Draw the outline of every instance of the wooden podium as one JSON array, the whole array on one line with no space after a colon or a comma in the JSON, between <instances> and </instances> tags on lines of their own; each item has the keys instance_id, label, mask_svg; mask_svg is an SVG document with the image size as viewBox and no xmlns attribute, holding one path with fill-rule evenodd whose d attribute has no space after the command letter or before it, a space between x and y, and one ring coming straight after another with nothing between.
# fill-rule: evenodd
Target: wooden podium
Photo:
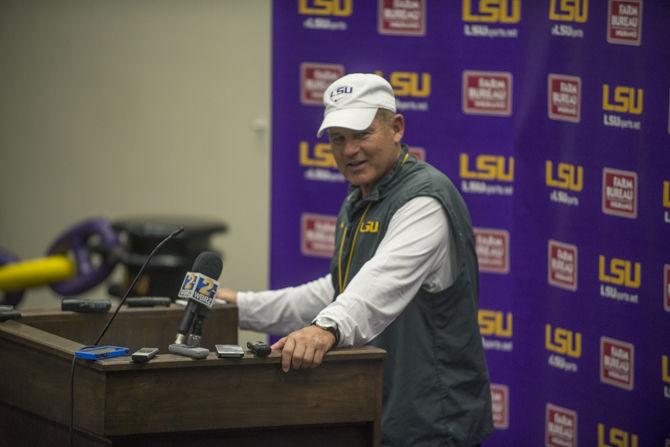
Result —
<instances>
[{"instance_id":1,"label":"wooden podium","mask_svg":"<svg viewBox=\"0 0 670 447\"><path fill-rule=\"evenodd\" d=\"M196 360L168 353L168 345L172 343L184 310L175 306L161 309L123 309L101 343L127 347L132 351L144 346L160 347L161 353L147 364L134 364L126 357L97 361L77 360L75 370L75 427L74 446L298 446L379 446L380 436L383 350L371 347L333 350L327 354L322 365L313 369L282 372L278 352L265 359L255 358L248 353L242 359L219 359L213 351L206 360ZM68 444L68 427L70 416L69 381L73 352L93 342L111 314L79 314L57 311L24 312L22 320L0 323L0 445L64 446ZM205 324L202 345L212 350L214 344L237 343L237 309L233 305L213 309Z\"/></svg>"}]
</instances>

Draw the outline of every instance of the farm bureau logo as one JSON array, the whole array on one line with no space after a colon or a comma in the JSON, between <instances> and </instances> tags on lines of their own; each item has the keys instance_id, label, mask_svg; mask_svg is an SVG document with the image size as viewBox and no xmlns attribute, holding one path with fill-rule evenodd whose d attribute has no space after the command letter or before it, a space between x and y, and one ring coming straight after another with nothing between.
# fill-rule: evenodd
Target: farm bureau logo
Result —
<instances>
[{"instance_id":1,"label":"farm bureau logo","mask_svg":"<svg viewBox=\"0 0 670 447\"><path fill-rule=\"evenodd\" d=\"M511 26L519 23L521 19L521 0L463 0L462 20L465 22L464 27L464 35L470 37L507 38L518 38L519 30L517 27ZM487 24L495 24L498 26L490 26Z\"/></svg>"},{"instance_id":2,"label":"farm bureau logo","mask_svg":"<svg viewBox=\"0 0 670 447\"><path fill-rule=\"evenodd\" d=\"M545 447L577 447L577 413L573 410L568 409L547 402L546 410Z\"/></svg>"},{"instance_id":3,"label":"farm bureau logo","mask_svg":"<svg viewBox=\"0 0 670 447\"><path fill-rule=\"evenodd\" d=\"M485 350L493 350L509 352L513 350L513 329L512 324L513 320L513 316L512 312L505 312L486 309L479 309L478 314L478 320ZM505 342L504 339L511 339ZM486 338L488 337L496 337L494 338Z\"/></svg>"},{"instance_id":4,"label":"farm bureau logo","mask_svg":"<svg viewBox=\"0 0 670 447\"><path fill-rule=\"evenodd\" d=\"M475 156L473 165L471 165L470 156L466 153L461 153L459 159L459 171L461 179L461 188L464 193L491 195L498 195L509 196L513 195L514 189L513 185L503 185L506 183L512 183L514 180L514 158L490 154L482 154Z\"/></svg>"},{"instance_id":5,"label":"farm bureau logo","mask_svg":"<svg viewBox=\"0 0 670 447\"><path fill-rule=\"evenodd\" d=\"M463 70L462 89L462 107L463 113L467 114L493 116L512 116L512 74L508 72L480 71Z\"/></svg>"},{"instance_id":6,"label":"farm bureau logo","mask_svg":"<svg viewBox=\"0 0 670 447\"><path fill-rule=\"evenodd\" d=\"M479 271L481 272L500 273L505 274L509 273L510 268L509 261L509 240L510 236L507 230L476 227L473 228Z\"/></svg>"},{"instance_id":7,"label":"farm bureau logo","mask_svg":"<svg viewBox=\"0 0 670 447\"><path fill-rule=\"evenodd\" d=\"M628 260L616 258L610 258L609 263L605 255L599 255L599 264L600 296L617 301L638 304L639 300L639 294L622 291L614 286L622 286L629 289L639 289L641 285L641 265L638 261L634 263Z\"/></svg>"},{"instance_id":8,"label":"farm bureau logo","mask_svg":"<svg viewBox=\"0 0 670 447\"><path fill-rule=\"evenodd\" d=\"M332 257L334 250L337 217L335 216L310 213L303 213L301 216L301 253L306 256L328 258Z\"/></svg>"},{"instance_id":9,"label":"farm bureau logo","mask_svg":"<svg viewBox=\"0 0 670 447\"><path fill-rule=\"evenodd\" d=\"M633 219L637 218L637 201L638 179L636 172L620 170L606 167L603 170L602 193L602 212L605 214Z\"/></svg>"},{"instance_id":10,"label":"farm bureau logo","mask_svg":"<svg viewBox=\"0 0 670 447\"><path fill-rule=\"evenodd\" d=\"M330 84L345 74L345 69L343 65L337 64L329 64L305 62L300 65L301 78L300 82L301 88L300 100L302 104L322 106L323 102L323 94Z\"/></svg>"},{"instance_id":11,"label":"farm bureau logo","mask_svg":"<svg viewBox=\"0 0 670 447\"><path fill-rule=\"evenodd\" d=\"M386 75L381 70L376 70L375 73L380 76L385 77L392 86L396 99L396 105L398 110L429 111L429 104L426 99L430 97L432 88L431 83L431 74L427 72L394 71Z\"/></svg>"},{"instance_id":12,"label":"farm bureau logo","mask_svg":"<svg viewBox=\"0 0 670 447\"><path fill-rule=\"evenodd\" d=\"M351 16L353 12L353 0L298 0L298 14L303 15L318 16L307 18L303 23L303 27L307 29L334 31L343 31L347 30L348 26L347 22L342 20L331 20L330 17L341 18L345 18Z\"/></svg>"},{"instance_id":13,"label":"farm bureau logo","mask_svg":"<svg viewBox=\"0 0 670 447\"><path fill-rule=\"evenodd\" d=\"M556 22L567 22L577 24L583 24L587 22L588 18L588 0L550 0L549 15L549 19ZM567 23L561 24L554 24L551 28L551 35L563 37L580 38L584 37L584 28L576 28Z\"/></svg>"},{"instance_id":14,"label":"farm bureau logo","mask_svg":"<svg viewBox=\"0 0 670 447\"><path fill-rule=\"evenodd\" d=\"M580 122L581 98L581 78L575 76L550 73L548 76L548 115L550 119L572 122Z\"/></svg>"},{"instance_id":15,"label":"farm bureau logo","mask_svg":"<svg viewBox=\"0 0 670 447\"><path fill-rule=\"evenodd\" d=\"M600 379L602 383L612 385L629 391L634 388L634 345L626 342L603 336L600 340Z\"/></svg>"},{"instance_id":16,"label":"farm bureau logo","mask_svg":"<svg viewBox=\"0 0 670 447\"><path fill-rule=\"evenodd\" d=\"M603 125L623 129L641 130L641 121L633 119L627 119L619 115L612 113L626 114L632 118L643 113L644 89L624 86L615 86L612 90L608 84L603 84L602 108L606 112L603 116Z\"/></svg>"},{"instance_id":17,"label":"farm bureau logo","mask_svg":"<svg viewBox=\"0 0 670 447\"><path fill-rule=\"evenodd\" d=\"M560 162L555 165L551 160L545 160L545 179L546 185L552 189L549 197L551 201L569 206L579 206L579 197L572 195L568 192L582 192L584 183L583 166Z\"/></svg>"},{"instance_id":18,"label":"farm bureau logo","mask_svg":"<svg viewBox=\"0 0 670 447\"><path fill-rule=\"evenodd\" d=\"M609 0L608 11L607 42L614 44L619 44L641 46L642 22L642 0Z\"/></svg>"},{"instance_id":19,"label":"farm bureau logo","mask_svg":"<svg viewBox=\"0 0 670 447\"><path fill-rule=\"evenodd\" d=\"M392 35L423 36L426 32L426 0L378 0L378 30L379 34Z\"/></svg>"},{"instance_id":20,"label":"farm bureau logo","mask_svg":"<svg viewBox=\"0 0 670 447\"><path fill-rule=\"evenodd\" d=\"M329 143L317 143L312 147L308 141L301 141L299 144L299 165L307 168L304 172L304 179L312 181L331 182L345 182L346 180L342 174L337 169L337 165Z\"/></svg>"},{"instance_id":21,"label":"farm bureau logo","mask_svg":"<svg viewBox=\"0 0 670 447\"><path fill-rule=\"evenodd\" d=\"M492 408L493 424L495 429L507 429L509 426L509 390L508 386L501 384L491 383L490 388L492 400Z\"/></svg>"},{"instance_id":22,"label":"farm bureau logo","mask_svg":"<svg viewBox=\"0 0 670 447\"><path fill-rule=\"evenodd\" d=\"M545 349L553 353L548 358L548 364L552 367L569 372L578 372L578 367L577 363L569 361L568 357L575 359L581 358L582 350L582 334L574 331L559 327L553 327L549 324L545 324Z\"/></svg>"},{"instance_id":23,"label":"farm bureau logo","mask_svg":"<svg viewBox=\"0 0 670 447\"><path fill-rule=\"evenodd\" d=\"M577 291L578 265L578 249L576 245L569 244L553 240L548 240L548 281L549 285L567 290L573 291Z\"/></svg>"}]
</instances>

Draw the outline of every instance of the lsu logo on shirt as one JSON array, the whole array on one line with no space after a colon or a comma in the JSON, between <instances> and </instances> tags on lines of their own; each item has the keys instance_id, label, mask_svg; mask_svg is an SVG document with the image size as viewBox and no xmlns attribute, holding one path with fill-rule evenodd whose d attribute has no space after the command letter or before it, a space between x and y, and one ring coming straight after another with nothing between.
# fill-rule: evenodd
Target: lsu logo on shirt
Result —
<instances>
[{"instance_id":1,"label":"lsu logo on shirt","mask_svg":"<svg viewBox=\"0 0 670 447\"><path fill-rule=\"evenodd\" d=\"M588 0L550 0L549 15L549 19L553 21L560 21L580 23L585 23L588 19Z\"/></svg>"},{"instance_id":2,"label":"lsu logo on shirt","mask_svg":"<svg viewBox=\"0 0 670 447\"><path fill-rule=\"evenodd\" d=\"M559 327L553 327L549 324L545 324L545 348L549 351L559 354L575 358L580 358L582 353L582 335L583 334Z\"/></svg>"},{"instance_id":3,"label":"lsu logo on shirt","mask_svg":"<svg viewBox=\"0 0 670 447\"><path fill-rule=\"evenodd\" d=\"M636 434L632 434L622 429L615 427L610 427L608 430L603 423L598 423L597 427L598 435L598 447L638 447L638 437Z\"/></svg>"},{"instance_id":4,"label":"lsu logo on shirt","mask_svg":"<svg viewBox=\"0 0 670 447\"><path fill-rule=\"evenodd\" d=\"M394 71L385 76L382 71L378 70L374 72L378 75L386 78L393 88L396 97L404 97L425 98L431 95L431 74L427 72Z\"/></svg>"},{"instance_id":5,"label":"lsu logo on shirt","mask_svg":"<svg viewBox=\"0 0 670 447\"><path fill-rule=\"evenodd\" d=\"M513 333L512 322L513 316L511 312L506 312L484 309L480 309L478 313L478 318L481 336L482 335L494 336L502 338L512 338L512 331Z\"/></svg>"},{"instance_id":6,"label":"lsu logo on shirt","mask_svg":"<svg viewBox=\"0 0 670 447\"><path fill-rule=\"evenodd\" d=\"M463 0L462 18L464 22L492 23L511 24L519 23L521 18L521 0Z\"/></svg>"},{"instance_id":7,"label":"lsu logo on shirt","mask_svg":"<svg viewBox=\"0 0 670 447\"><path fill-rule=\"evenodd\" d=\"M305 15L331 16L342 17L349 17L353 12L353 0L299 0L298 5L298 14Z\"/></svg>"},{"instance_id":8,"label":"lsu logo on shirt","mask_svg":"<svg viewBox=\"0 0 670 447\"><path fill-rule=\"evenodd\" d=\"M577 447L577 413L573 410L568 409L547 402L546 410L545 447Z\"/></svg>"},{"instance_id":9,"label":"lsu logo on shirt","mask_svg":"<svg viewBox=\"0 0 670 447\"><path fill-rule=\"evenodd\" d=\"M627 113L635 115L641 115L643 111L643 103L644 91L642 88L638 88L623 86L615 86L612 90L608 84L603 84L603 89L602 104L603 110L611 112Z\"/></svg>"},{"instance_id":10,"label":"lsu logo on shirt","mask_svg":"<svg viewBox=\"0 0 670 447\"><path fill-rule=\"evenodd\" d=\"M301 141L299 145L300 166L326 168L338 168L329 143L318 143L311 147L307 141Z\"/></svg>"},{"instance_id":11,"label":"lsu logo on shirt","mask_svg":"<svg viewBox=\"0 0 670 447\"><path fill-rule=\"evenodd\" d=\"M606 256L599 255L599 280L604 283L622 286L634 289L640 288L641 282L641 265L638 261L634 263L628 260L616 258L610 258L608 263Z\"/></svg>"},{"instance_id":12,"label":"lsu logo on shirt","mask_svg":"<svg viewBox=\"0 0 670 447\"><path fill-rule=\"evenodd\" d=\"M365 221L367 222L361 224L361 226L359 230L360 233L378 233L379 231L379 222L377 221Z\"/></svg>"},{"instance_id":13,"label":"lsu logo on shirt","mask_svg":"<svg viewBox=\"0 0 670 447\"><path fill-rule=\"evenodd\" d=\"M560 162L554 167L554 163L550 160L545 160L545 173L546 185L550 187L562 189L575 192L582 192L584 183L583 166Z\"/></svg>"},{"instance_id":14,"label":"lsu logo on shirt","mask_svg":"<svg viewBox=\"0 0 670 447\"><path fill-rule=\"evenodd\" d=\"M470 163L470 155L461 152L459 165L461 178L466 179L491 180L503 182L513 182L514 178L514 158L487 154L478 155L475 158L473 167Z\"/></svg>"}]
</instances>

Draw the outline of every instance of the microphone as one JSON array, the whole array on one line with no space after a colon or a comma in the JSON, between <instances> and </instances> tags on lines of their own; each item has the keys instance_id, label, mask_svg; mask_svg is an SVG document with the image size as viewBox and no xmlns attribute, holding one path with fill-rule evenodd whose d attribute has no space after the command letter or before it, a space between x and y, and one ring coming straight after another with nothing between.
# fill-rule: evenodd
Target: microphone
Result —
<instances>
[{"instance_id":1,"label":"microphone","mask_svg":"<svg viewBox=\"0 0 670 447\"><path fill-rule=\"evenodd\" d=\"M178 297L188 299L188 303L175 340L175 344L196 347L200 345L204 320L213 306L219 284L216 279L221 275L222 267L222 261L219 255L213 252L203 252L196 258L191 271L186 273L184 280L178 293ZM188 342L184 344L192 324L193 332L188 338Z\"/></svg>"}]
</instances>

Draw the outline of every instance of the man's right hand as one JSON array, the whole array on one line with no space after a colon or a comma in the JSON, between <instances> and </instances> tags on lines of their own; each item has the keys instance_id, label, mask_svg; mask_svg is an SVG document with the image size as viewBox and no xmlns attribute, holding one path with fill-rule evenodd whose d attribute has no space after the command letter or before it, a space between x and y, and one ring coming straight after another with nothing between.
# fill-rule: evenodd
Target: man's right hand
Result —
<instances>
[{"instance_id":1,"label":"man's right hand","mask_svg":"<svg viewBox=\"0 0 670 447\"><path fill-rule=\"evenodd\" d=\"M216 295L216 299L221 299L231 304L236 304L237 300L237 291L233 289L227 288L219 288Z\"/></svg>"}]
</instances>

